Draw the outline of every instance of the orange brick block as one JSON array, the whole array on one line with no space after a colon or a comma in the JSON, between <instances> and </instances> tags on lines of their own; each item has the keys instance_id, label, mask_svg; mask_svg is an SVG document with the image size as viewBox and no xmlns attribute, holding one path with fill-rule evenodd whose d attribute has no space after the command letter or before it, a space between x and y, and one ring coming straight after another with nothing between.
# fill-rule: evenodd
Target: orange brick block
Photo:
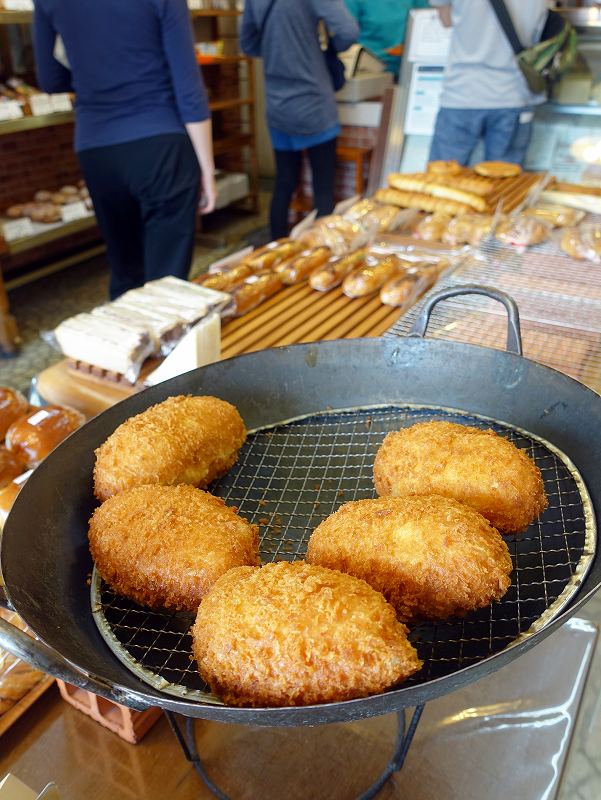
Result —
<instances>
[{"instance_id":1,"label":"orange brick block","mask_svg":"<svg viewBox=\"0 0 601 800\"><path fill-rule=\"evenodd\" d=\"M105 699L85 690L73 686L57 679L57 684L62 698L71 705L123 739L133 744L138 743L163 714L160 708L153 708L142 711L137 711Z\"/></svg>"}]
</instances>

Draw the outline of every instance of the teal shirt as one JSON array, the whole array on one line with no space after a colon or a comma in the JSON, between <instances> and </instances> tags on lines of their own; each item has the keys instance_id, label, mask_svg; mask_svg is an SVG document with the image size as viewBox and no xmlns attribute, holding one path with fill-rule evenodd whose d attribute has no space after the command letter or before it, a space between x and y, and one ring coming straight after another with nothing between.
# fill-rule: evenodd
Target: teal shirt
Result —
<instances>
[{"instance_id":1,"label":"teal shirt","mask_svg":"<svg viewBox=\"0 0 601 800\"><path fill-rule=\"evenodd\" d=\"M359 43L370 50L384 62L388 71L397 73L401 62L398 57L387 55L386 50L395 47L404 42L409 11L414 8L429 8L429 0L345 0L346 5L359 24L360 32Z\"/></svg>"}]
</instances>

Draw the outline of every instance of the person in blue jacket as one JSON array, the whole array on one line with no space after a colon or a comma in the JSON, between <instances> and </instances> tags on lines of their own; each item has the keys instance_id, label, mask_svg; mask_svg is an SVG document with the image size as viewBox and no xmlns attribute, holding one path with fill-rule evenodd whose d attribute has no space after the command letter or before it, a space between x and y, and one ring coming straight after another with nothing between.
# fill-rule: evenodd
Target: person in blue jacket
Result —
<instances>
[{"instance_id":1,"label":"person in blue jacket","mask_svg":"<svg viewBox=\"0 0 601 800\"><path fill-rule=\"evenodd\" d=\"M76 126L75 145L105 243L111 271L109 292L112 299L146 281L169 275L187 279L192 257L196 217L200 192L204 193L204 213L212 210L216 201L210 114L204 85L195 57L187 0L36 0L34 16L34 43L39 85L46 92L76 92ZM54 57L58 35L64 44L68 65Z\"/></svg>"},{"instance_id":2,"label":"person in blue jacket","mask_svg":"<svg viewBox=\"0 0 601 800\"><path fill-rule=\"evenodd\" d=\"M398 76L401 60L400 56L391 55L388 51L395 48L404 43L408 18L410 10L416 8L429 8L429 0L345 0L346 5L359 24L360 32L359 43L377 56L386 66L386 70Z\"/></svg>"},{"instance_id":3,"label":"person in blue jacket","mask_svg":"<svg viewBox=\"0 0 601 800\"><path fill-rule=\"evenodd\" d=\"M334 206L334 187L337 137L340 131L334 87L322 50L318 34L320 23L324 23L336 52L344 51L357 40L359 32L357 24L344 6L343 0L246 0L240 36L241 49L248 55L263 58L265 76L267 117L276 163L276 181L271 205L270 218L272 237L279 238L287 235L289 206L298 182L303 149L307 151L311 166L315 207L319 216L330 214Z\"/></svg>"}]
</instances>

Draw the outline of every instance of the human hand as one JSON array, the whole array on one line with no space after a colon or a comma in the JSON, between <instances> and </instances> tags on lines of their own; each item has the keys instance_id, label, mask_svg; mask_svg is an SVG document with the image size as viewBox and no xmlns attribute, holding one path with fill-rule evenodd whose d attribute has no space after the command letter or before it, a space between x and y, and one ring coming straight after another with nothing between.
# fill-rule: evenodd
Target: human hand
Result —
<instances>
[{"instance_id":1,"label":"human hand","mask_svg":"<svg viewBox=\"0 0 601 800\"><path fill-rule=\"evenodd\" d=\"M217 197L217 188L213 170L209 174L203 173L201 181L201 190L200 213L204 215L214 211Z\"/></svg>"}]
</instances>

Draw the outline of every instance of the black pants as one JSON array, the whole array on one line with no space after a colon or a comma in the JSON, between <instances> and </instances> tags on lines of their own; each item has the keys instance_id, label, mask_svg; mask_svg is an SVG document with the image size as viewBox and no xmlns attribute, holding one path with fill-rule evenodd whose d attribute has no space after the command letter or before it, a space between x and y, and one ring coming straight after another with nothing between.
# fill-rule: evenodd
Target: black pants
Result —
<instances>
[{"instance_id":1,"label":"black pants","mask_svg":"<svg viewBox=\"0 0 601 800\"><path fill-rule=\"evenodd\" d=\"M287 236L289 231L288 218L289 209L292 197L298 185L302 156L302 151L291 151L275 150L276 170L276 181L271 205L270 216L271 233L274 239ZM306 151L311 165L314 202L319 217L330 214L334 207L334 188L336 161L336 138L310 148Z\"/></svg>"},{"instance_id":2,"label":"black pants","mask_svg":"<svg viewBox=\"0 0 601 800\"><path fill-rule=\"evenodd\" d=\"M110 297L114 299L129 289L140 286L147 281L170 275L186 279L191 265L200 183L200 168L191 142L185 134L165 134L122 144L85 150L79 153L83 173L92 198L97 219L106 244L109 263L111 268Z\"/></svg>"}]
</instances>

